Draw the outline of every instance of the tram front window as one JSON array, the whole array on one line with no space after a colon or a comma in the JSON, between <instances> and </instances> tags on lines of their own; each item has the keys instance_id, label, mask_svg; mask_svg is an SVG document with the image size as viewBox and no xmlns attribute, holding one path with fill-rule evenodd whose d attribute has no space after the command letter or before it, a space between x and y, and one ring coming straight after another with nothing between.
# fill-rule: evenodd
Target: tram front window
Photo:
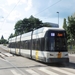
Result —
<instances>
[{"instance_id":1,"label":"tram front window","mask_svg":"<svg viewBox=\"0 0 75 75\"><path fill-rule=\"evenodd\" d=\"M66 32L64 31L49 31L48 34L47 46L47 50L52 51L64 51L62 52L67 51L67 45L66 36Z\"/></svg>"},{"instance_id":2,"label":"tram front window","mask_svg":"<svg viewBox=\"0 0 75 75\"><path fill-rule=\"evenodd\" d=\"M51 45L50 43L51 47L50 45L50 50L53 51L55 50L55 39L56 38L52 37L50 39Z\"/></svg>"},{"instance_id":3,"label":"tram front window","mask_svg":"<svg viewBox=\"0 0 75 75\"><path fill-rule=\"evenodd\" d=\"M55 49L56 47L56 51L61 51L59 50L64 51L68 50L67 49L66 40L66 38L63 38L59 37L60 38L56 38L55 42L56 40Z\"/></svg>"}]
</instances>

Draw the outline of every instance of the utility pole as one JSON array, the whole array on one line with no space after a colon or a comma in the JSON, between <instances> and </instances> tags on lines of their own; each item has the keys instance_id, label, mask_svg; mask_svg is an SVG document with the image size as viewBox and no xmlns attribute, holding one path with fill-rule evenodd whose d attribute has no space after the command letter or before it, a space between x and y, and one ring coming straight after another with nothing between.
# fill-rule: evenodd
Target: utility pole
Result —
<instances>
[{"instance_id":1,"label":"utility pole","mask_svg":"<svg viewBox=\"0 0 75 75\"><path fill-rule=\"evenodd\" d=\"M59 25L59 12L57 12L58 16L58 27Z\"/></svg>"}]
</instances>

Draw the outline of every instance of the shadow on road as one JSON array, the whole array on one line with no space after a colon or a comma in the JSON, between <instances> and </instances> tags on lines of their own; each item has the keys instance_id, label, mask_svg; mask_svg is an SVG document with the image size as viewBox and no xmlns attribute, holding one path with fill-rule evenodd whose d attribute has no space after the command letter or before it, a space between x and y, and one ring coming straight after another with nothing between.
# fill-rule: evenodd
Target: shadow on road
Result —
<instances>
[{"instance_id":1,"label":"shadow on road","mask_svg":"<svg viewBox=\"0 0 75 75\"><path fill-rule=\"evenodd\" d=\"M75 69L75 63L70 62L68 63L46 63L39 61L33 60L35 59L29 59L39 63L44 64L42 65L38 65L35 67L49 67L47 66L56 67L62 67Z\"/></svg>"},{"instance_id":2,"label":"shadow on road","mask_svg":"<svg viewBox=\"0 0 75 75\"><path fill-rule=\"evenodd\" d=\"M56 67L62 67L75 69L75 63L70 62L68 63L54 63L46 64L47 66Z\"/></svg>"}]
</instances>

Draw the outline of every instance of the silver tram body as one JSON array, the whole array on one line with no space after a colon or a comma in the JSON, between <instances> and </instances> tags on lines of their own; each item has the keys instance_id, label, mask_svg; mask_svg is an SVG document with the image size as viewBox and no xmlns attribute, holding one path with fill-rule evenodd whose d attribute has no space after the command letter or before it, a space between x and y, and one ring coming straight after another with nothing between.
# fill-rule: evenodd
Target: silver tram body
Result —
<instances>
[{"instance_id":1,"label":"silver tram body","mask_svg":"<svg viewBox=\"0 0 75 75\"><path fill-rule=\"evenodd\" d=\"M69 62L67 47L67 44L66 33L64 29L57 28L43 27L38 29L37 29L33 31L20 35L9 39L9 45L10 51L9 49L10 53L11 53L24 56L27 57L40 61L48 63L58 63L56 62L60 63L58 62L62 63L65 62Z\"/></svg>"}]
</instances>

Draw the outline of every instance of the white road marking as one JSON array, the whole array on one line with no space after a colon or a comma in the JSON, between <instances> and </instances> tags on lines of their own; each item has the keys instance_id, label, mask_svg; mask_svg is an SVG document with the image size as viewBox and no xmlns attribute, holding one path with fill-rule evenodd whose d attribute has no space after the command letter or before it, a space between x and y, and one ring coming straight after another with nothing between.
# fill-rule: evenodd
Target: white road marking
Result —
<instances>
[{"instance_id":1,"label":"white road marking","mask_svg":"<svg viewBox=\"0 0 75 75\"><path fill-rule=\"evenodd\" d=\"M15 75L22 75L18 73L14 70L9 70Z\"/></svg>"},{"instance_id":2,"label":"white road marking","mask_svg":"<svg viewBox=\"0 0 75 75\"><path fill-rule=\"evenodd\" d=\"M11 55L13 54L8 53L3 53L9 57L14 55Z\"/></svg>"},{"instance_id":3,"label":"white road marking","mask_svg":"<svg viewBox=\"0 0 75 75\"><path fill-rule=\"evenodd\" d=\"M30 69L26 69L28 70L24 70L26 71L32 75L41 75L39 74L34 71Z\"/></svg>"},{"instance_id":4,"label":"white road marking","mask_svg":"<svg viewBox=\"0 0 75 75\"><path fill-rule=\"evenodd\" d=\"M75 75L75 74L68 71L66 71L56 67L52 67L50 68L59 72L64 73L68 75Z\"/></svg>"},{"instance_id":5,"label":"white road marking","mask_svg":"<svg viewBox=\"0 0 75 75\"><path fill-rule=\"evenodd\" d=\"M4 57L4 55L0 53L0 56Z\"/></svg>"},{"instance_id":6,"label":"white road marking","mask_svg":"<svg viewBox=\"0 0 75 75\"><path fill-rule=\"evenodd\" d=\"M69 54L69 56L74 56L75 58L75 54Z\"/></svg>"},{"instance_id":7,"label":"white road marking","mask_svg":"<svg viewBox=\"0 0 75 75\"><path fill-rule=\"evenodd\" d=\"M15 75L25 75L25 73L18 68L16 67L18 66L16 66L8 61L8 60L0 58L2 60L8 63L13 67L16 69L14 70L13 70L9 70ZM16 70L19 72L22 73L20 74L15 71Z\"/></svg>"},{"instance_id":8,"label":"white road marking","mask_svg":"<svg viewBox=\"0 0 75 75\"><path fill-rule=\"evenodd\" d=\"M44 68L40 68L38 69L50 75L60 75L56 73L51 71Z\"/></svg>"},{"instance_id":9,"label":"white road marking","mask_svg":"<svg viewBox=\"0 0 75 75\"><path fill-rule=\"evenodd\" d=\"M64 70L69 70L67 71L75 72L75 69L69 68L64 68Z\"/></svg>"}]
</instances>

